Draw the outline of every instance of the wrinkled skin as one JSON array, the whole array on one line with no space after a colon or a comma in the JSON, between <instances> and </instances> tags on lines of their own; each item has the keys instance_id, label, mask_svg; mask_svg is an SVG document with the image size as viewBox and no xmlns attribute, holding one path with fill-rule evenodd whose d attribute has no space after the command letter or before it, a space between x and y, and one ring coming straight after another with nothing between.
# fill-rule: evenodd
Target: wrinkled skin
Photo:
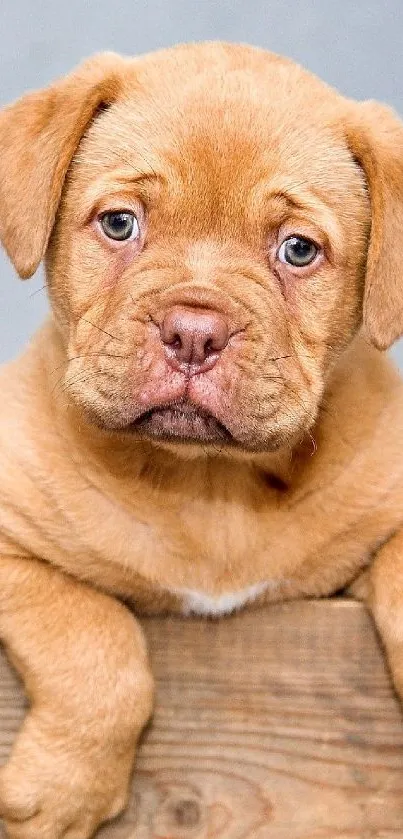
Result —
<instances>
[{"instance_id":1,"label":"wrinkled skin","mask_svg":"<svg viewBox=\"0 0 403 839\"><path fill-rule=\"evenodd\" d=\"M244 84L253 86L254 96L247 100L236 69L217 84L217 67L202 73L200 78L177 81L178 67L167 68L163 86L152 64L141 86L142 74L136 72L139 88L95 119L71 168L47 262L54 305L66 338L69 363L64 382L68 391L102 427L123 428L150 409L187 399L220 422L211 442L259 452L295 442L312 426L318 411L327 372L351 338L360 321L369 209L363 175L348 149L326 123L336 119L332 94L320 104L326 117L322 128L315 113L306 120L306 104L311 94L312 78L292 69L299 90L291 109L285 86L290 84L289 74L277 83L278 63L268 63L264 74L254 68ZM199 375L172 370L164 357L158 326L169 306L184 305L207 307L225 314L232 336L214 369ZM134 209L141 226L140 242L111 244L92 221L99 212L121 207ZM293 269L281 264L275 254L282 240L292 234L308 235L324 249L314 268ZM178 91L167 105L166 85ZM167 436L182 436L174 423ZM131 427L131 433L144 437L144 430ZM295 116L304 112L304 123Z\"/></svg>"}]
</instances>

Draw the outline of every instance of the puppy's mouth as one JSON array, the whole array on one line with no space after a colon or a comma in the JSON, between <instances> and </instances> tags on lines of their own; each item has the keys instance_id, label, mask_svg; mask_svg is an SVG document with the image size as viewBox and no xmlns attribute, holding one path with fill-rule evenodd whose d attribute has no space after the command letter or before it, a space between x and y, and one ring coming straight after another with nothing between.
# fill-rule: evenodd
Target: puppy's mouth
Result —
<instances>
[{"instance_id":1,"label":"puppy's mouth","mask_svg":"<svg viewBox=\"0 0 403 839\"><path fill-rule=\"evenodd\" d=\"M124 430L140 432L148 437L166 441L173 441L185 443L201 443L234 442L232 436L226 427L211 414L188 402L184 401L150 409L139 417Z\"/></svg>"}]
</instances>

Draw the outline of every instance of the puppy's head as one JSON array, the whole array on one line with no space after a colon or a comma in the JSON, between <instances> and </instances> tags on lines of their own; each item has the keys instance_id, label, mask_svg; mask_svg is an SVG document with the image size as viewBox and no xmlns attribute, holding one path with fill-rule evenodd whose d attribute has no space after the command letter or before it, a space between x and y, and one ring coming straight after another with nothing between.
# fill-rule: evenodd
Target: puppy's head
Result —
<instances>
[{"instance_id":1,"label":"puppy's head","mask_svg":"<svg viewBox=\"0 0 403 839\"><path fill-rule=\"evenodd\" d=\"M5 246L21 277L30 276L45 255L50 299L66 352L65 387L92 422L110 430L160 442L191 443L262 452L295 443L316 420L329 371L362 324L374 345L384 349L403 332L403 297L400 286L400 244L403 226L403 127L389 109L372 103L353 104L289 61L252 48L217 44L203 44L173 49L134 61L109 54L98 56L46 91L30 94L3 112L0 119L0 232Z\"/></svg>"}]
</instances>

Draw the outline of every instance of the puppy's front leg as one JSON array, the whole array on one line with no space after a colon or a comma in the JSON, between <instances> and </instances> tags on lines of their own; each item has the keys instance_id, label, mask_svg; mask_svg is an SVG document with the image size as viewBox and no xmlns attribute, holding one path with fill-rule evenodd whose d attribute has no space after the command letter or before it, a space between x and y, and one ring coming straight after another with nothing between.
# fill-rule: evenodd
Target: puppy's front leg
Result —
<instances>
[{"instance_id":1,"label":"puppy's front leg","mask_svg":"<svg viewBox=\"0 0 403 839\"><path fill-rule=\"evenodd\" d=\"M369 571L367 583L367 601L375 619L378 628L387 654L393 680L397 691L403 701L403 533L401 530L387 542L379 551Z\"/></svg>"},{"instance_id":2,"label":"puppy's front leg","mask_svg":"<svg viewBox=\"0 0 403 839\"><path fill-rule=\"evenodd\" d=\"M112 598L89 587L36 560L7 558L0 560L0 632L11 659L24 681L32 707L17 738L9 763L0 771L0 812L5 820L9 836L15 839L85 839L91 836L100 822L117 814L125 805L137 739L151 712L153 689L142 631L128 609Z\"/></svg>"}]
</instances>

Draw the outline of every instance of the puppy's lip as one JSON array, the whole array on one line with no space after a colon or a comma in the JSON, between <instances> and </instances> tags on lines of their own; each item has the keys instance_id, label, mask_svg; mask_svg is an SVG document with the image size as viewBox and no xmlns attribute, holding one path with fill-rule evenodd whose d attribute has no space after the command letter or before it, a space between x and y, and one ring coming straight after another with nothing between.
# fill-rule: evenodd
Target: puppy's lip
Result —
<instances>
[{"instance_id":1,"label":"puppy's lip","mask_svg":"<svg viewBox=\"0 0 403 839\"><path fill-rule=\"evenodd\" d=\"M235 442L230 432L213 414L188 401L184 400L155 407L144 412L133 422L121 430L125 431L142 432L148 437L168 441L199 443Z\"/></svg>"}]
</instances>

